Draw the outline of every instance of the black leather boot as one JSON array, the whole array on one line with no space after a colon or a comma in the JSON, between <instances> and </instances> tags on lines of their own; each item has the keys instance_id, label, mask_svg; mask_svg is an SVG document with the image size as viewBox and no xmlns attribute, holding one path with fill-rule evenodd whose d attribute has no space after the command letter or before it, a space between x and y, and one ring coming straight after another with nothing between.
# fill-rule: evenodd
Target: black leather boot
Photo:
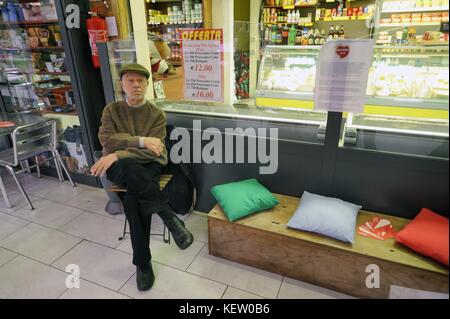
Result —
<instances>
[{"instance_id":1,"label":"black leather boot","mask_svg":"<svg viewBox=\"0 0 450 319\"><path fill-rule=\"evenodd\" d=\"M188 248L193 242L193 236L185 227L185 225L183 221L176 216L173 216L172 218L166 221L165 220L165 224L168 228L178 247L182 250L184 250Z\"/></svg>"},{"instance_id":2,"label":"black leather boot","mask_svg":"<svg viewBox=\"0 0 450 319\"><path fill-rule=\"evenodd\" d=\"M144 291L148 290L153 286L155 279L151 263L150 261L149 264L144 266L136 266L136 271L137 269L136 275L137 287L139 291Z\"/></svg>"}]
</instances>

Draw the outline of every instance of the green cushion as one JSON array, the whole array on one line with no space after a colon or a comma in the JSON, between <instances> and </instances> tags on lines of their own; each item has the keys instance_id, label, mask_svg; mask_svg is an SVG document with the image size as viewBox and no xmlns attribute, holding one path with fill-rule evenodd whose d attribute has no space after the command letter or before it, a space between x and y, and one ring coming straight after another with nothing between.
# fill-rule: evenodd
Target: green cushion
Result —
<instances>
[{"instance_id":1,"label":"green cushion","mask_svg":"<svg viewBox=\"0 0 450 319\"><path fill-rule=\"evenodd\" d=\"M278 200L272 195L272 193L263 186L255 179L249 179L241 181L214 186L211 190L212 194L223 209L228 220L232 222L257 212L269 209L279 204Z\"/></svg>"}]
</instances>

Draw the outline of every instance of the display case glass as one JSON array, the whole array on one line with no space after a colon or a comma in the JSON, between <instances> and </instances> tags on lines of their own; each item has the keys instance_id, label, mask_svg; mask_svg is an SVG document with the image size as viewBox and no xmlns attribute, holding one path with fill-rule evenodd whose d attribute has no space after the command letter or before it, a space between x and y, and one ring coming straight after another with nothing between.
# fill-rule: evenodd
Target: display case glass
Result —
<instances>
[{"instance_id":1,"label":"display case glass","mask_svg":"<svg viewBox=\"0 0 450 319\"><path fill-rule=\"evenodd\" d=\"M385 46L376 48L374 61L370 71L367 91L368 97L364 112L359 114L349 114L347 118L344 139L344 147L348 147L440 158L448 158L449 114L449 73L448 46Z\"/></svg>"},{"instance_id":2,"label":"display case glass","mask_svg":"<svg viewBox=\"0 0 450 319\"><path fill-rule=\"evenodd\" d=\"M266 46L261 64L256 95L259 98L264 98L302 100L312 100L315 81L317 60L321 46Z\"/></svg>"},{"instance_id":3,"label":"display case glass","mask_svg":"<svg viewBox=\"0 0 450 319\"><path fill-rule=\"evenodd\" d=\"M261 108L255 105L253 100L238 100L233 105L213 102L206 102L191 100L176 100L168 98L155 98L156 105L168 113L177 114L184 114L194 116L204 116L246 121L247 120L255 122L292 125L296 127L298 139L305 142L323 144L325 133L327 118L327 112L313 112L309 110L304 110L285 108ZM104 85L109 85L108 87L104 87L108 101L118 101L124 99L120 84L119 71L124 64L136 62L135 48L133 40L115 40L106 43L106 47L107 55L101 57L101 69L108 69L103 71L106 75L110 73L111 77L108 81L104 81Z\"/></svg>"},{"instance_id":4,"label":"display case glass","mask_svg":"<svg viewBox=\"0 0 450 319\"><path fill-rule=\"evenodd\" d=\"M376 46L374 50L374 58L369 74L367 93L368 99L366 104L420 108L424 107L448 110L448 86L449 82L448 67L448 47L444 46L429 47L425 46ZM267 46L262 60L257 91L257 98L291 99L296 100L312 100L315 83L317 60L321 46Z\"/></svg>"},{"instance_id":5,"label":"display case glass","mask_svg":"<svg viewBox=\"0 0 450 319\"><path fill-rule=\"evenodd\" d=\"M346 120L343 141L344 146L366 149L398 152L408 154L441 157L448 158L449 63L447 46L375 46L372 65L369 72L366 103L362 114L343 114ZM256 96L256 104L263 106L276 106L284 108L296 108L314 110L313 97L320 46L266 46L261 65ZM375 137L379 142L374 143Z\"/></svg>"},{"instance_id":6,"label":"display case glass","mask_svg":"<svg viewBox=\"0 0 450 319\"><path fill-rule=\"evenodd\" d=\"M69 63L63 43L60 21L58 17L54 0L28 1L0 1L0 96L3 112L12 113L31 113L56 120L61 143L60 150L70 171L85 176L90 175L82 137L79 114L77 108L72 81L69 71ZM2 147L8 147L7 143Z\"/></svg>"}]
</instances>

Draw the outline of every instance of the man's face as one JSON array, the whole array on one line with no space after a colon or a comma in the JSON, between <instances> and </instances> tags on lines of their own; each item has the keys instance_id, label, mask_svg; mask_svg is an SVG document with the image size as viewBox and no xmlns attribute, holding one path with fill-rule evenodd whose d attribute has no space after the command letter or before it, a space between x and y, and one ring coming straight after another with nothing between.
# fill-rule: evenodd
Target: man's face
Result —
<instances>
[{"instance_id":1,"label":"man's face","mask_svg":"<svg viewBox=\"0 0 450 319\"><path fill-rule=\"evenodd\" d=\"M121 85L122 83L122 88L126 95L129 99L131 98L139 100L144 99L148 84L148 80L145 76L138 73L134 73L130 72L131 73L126 73L122 76Z\"/></svg>"}]
</instances>

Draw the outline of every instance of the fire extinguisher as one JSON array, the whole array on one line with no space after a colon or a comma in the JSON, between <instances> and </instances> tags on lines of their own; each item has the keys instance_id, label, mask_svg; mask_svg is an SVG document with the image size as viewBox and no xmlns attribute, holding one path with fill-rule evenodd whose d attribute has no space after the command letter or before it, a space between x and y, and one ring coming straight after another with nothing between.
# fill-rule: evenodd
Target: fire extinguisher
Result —
<instances>
[{"instance_id":1,"label":"fire extinguisher","mask_svg":"<svg viewBox=\"0 0 450 319\"><path fill-rule=\"evenodd\" d=\"M86 20L86 23L89 37L89 41L92 53L92 60L94 67L99 68L100 64L99 56L97 46L97 42L108 42L108 36L107 25L106 20L98 16L96 12L88 12L92 16Z\"/></svg>"}]
</instances>

